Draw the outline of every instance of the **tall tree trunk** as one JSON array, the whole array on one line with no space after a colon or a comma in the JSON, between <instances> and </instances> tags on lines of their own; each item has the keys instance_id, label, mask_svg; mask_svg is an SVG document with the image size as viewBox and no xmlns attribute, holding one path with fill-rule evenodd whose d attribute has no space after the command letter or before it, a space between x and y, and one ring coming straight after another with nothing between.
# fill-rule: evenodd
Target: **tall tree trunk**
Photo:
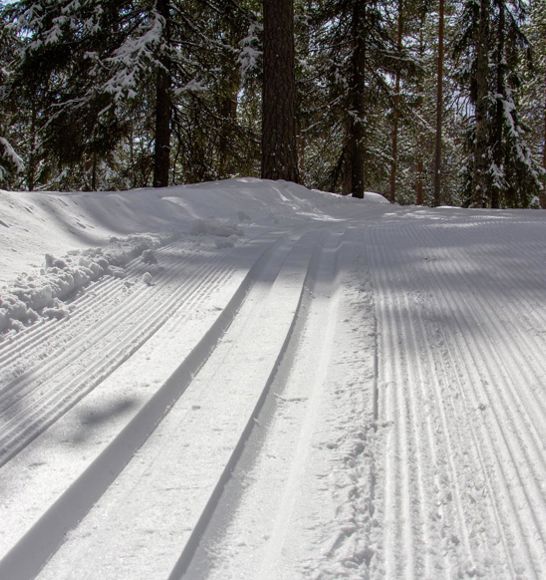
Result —
<instances>
[{"instance_id":1,"label":"tall tree trunk","mask_svg":"<svg viewBox=\"0 0 546 580\"><path fill-rule=\"evenodd\" d=\"M472 205L479 207L486 207L488 199L488 157L487 152L489 144L488 128L488 89L489 67L489 23L490 15L489 0L480 0L478 36L476 43L477 54L476 81L476 132L474 150L474 169L472 193Z\"/></svg>"},{"instance_id":2,"label":"tall tree trunk","mask_svg":"<svg viewBox=\"0 0 546 580\"><path fill-rule=\"evenodd\" d=\"M222 119L218 143L218 172L221 177L231 177L237 170L234 152L234 146L233 141L237 128L238 102L238 95L240 90L241 78L240 66L237 60L237 56L234 52L230 57L222 71L222 75L225 80L225 89L222 95L219 108ZM242 28L228 21L228 41L231 46L239 46L242 39Z\"/></svg>"},{"instance_id":3,"label":"tall tree trunk","mask_svg":"<svg viewBox=\"0 0 546 580\"><path fill-rule=\"evenodd\" d=\"M365 72L365 40L363 32L363 27L365 19L364 6L360 0L353 0L352 24L351 28L352 36L351 76L350 81L349 153L351 173L351 187L353 197L364 198L364 94Z\"/></svg>"},{"instance_id":4,"label":"tall tree trunk","mask_svg":"<svg viewBox=\"0 0 546 580\"><path fill-rule=\"evenodd\" d=\"M154 168L153 183L154 187L165 187L169 184L171 120L171 100L170 95L171 79L168 54L162 54L160 60L162 66L158 69L156 79L155 133ZM163 43L169 50L170 44L170 0L157 0L157 10L164 20Z\"/></svg>"},{"instance_id":5,"label":"tall tree trunk","mask_svg":"<svg viewBox=\"0 0 546 580\"><path fill-rule=\"evenodd\" d=\"M261 174L264 179L283 179L295 182L299 181L297 154L296 121L295 48L294 43L294 13L293 0L263 0L264 51L263 56L264 66L263 79L262 128L262 153Z\"/></svg>"},{"instance_id":6,"label":"tall tree trunk","mask_svg":"<svg viewBox=\"0 0 546 580\"><path fill-rule=\"evenodd\" d=\"M418 151L416 165L416 170L417 174L415 188L416 186L416 205L424 205L424 182L423 178L424 172L424 163L422 154Z\"/></svg>"},{"instance_id":7,"label":"tall tree trunk","mask_svg":"<svg viewBox=\"0 0 546 580\"><path fill-rule=\"evenodd\" d=\"M36 180L36 149L37 133L36 129L37 113L36 103L32 99L31 110L30 142L29 159L27 169L27 184L29 191L34 191Z\"/></svg>"},{"instance_id":8,"label":"tall tree trunk","mask_svg":"<svg viewBox=\"0 0 546 580\"><path fill-rule=\"evenodd\" d=\"M416 141L416 180L415 184L416 192L416 197L415 201L417 205L424 205L424 151L426 147L425 139L423 135L423 131L418 130ZM423 62L425 53L425 42L424 35L427 11L424 6L420 14L419 39L419 60ZM422 95L424 91L424 83L422 73L418 78L418 94ZM421 108L419 113L422 114ZM420 101L423 99L420 96Z\"/></svg>"},{"instance_id":9,"label":"tall tree trunk","mask_svg":"<svg viewBox=\"0 0 546 580\"><path fill-rule=\"evenodd\" d=\"M505 67L504 63L505 49L505 9L503 0L497 0L498 12L499 10L497 25L496 70L496 88L497 96L495 116L495 140L493 146L493 159L498 169L502 166L503 148L503 103L500 97L505 95ZM493 183L491 189L491 208L499 208L500 202L500 195L499 184Z\"/></svg>"},{"instance_id":10,"label":"tall tree trunk","mask_svg":"<svg viewBox=\"0 0 546 580\"><path fill-rule=\"evenodd\" d=\"M240 72L239 67L235 65L229 71L224 71L227 78L226 94L224 96L220 105L220 113L222 117L223 126L221 130L218 144L219 162L219 170L220 177L224 178L232 175L235 171L232 139L237 122L237 115L238 103L237 99L240 86Z\"/></svg>"},{"instance_id":11,"label":"tall tree trunk","mask_svg":"<svg viewBox=\"0 0 546 580\"><path fill-rule=\"evenodd\" d=\"M398 164L398 135L400 112L400 61L398 61L395 77L395 91L393 107L393 123L391 137L391 148L392 158L389 185L389 198L393 204L396 200L396 184ZM402 52L403 22L403 0L399 0L398 5L397 47L398 57L400 60Z\"/></svg>"},{"instance_id":12,"label":"tall tree trunk","mask_svg":"<svg viewBox=\"0 0 546 580\"><path fill-rule=\"evenodd\" d=\"M546 209L546 74L544 80L544 104L543 102L544 110L544 131L542 143L542 167L544 170L544 177L542 180L542 191L540 194L540 204L542 209Z\"/></svg>"},{"instance_id":13,"label":"tall tree trunk","mask_svg":"<svg viewBox=\"0 0 546 580\"><path fill-rule=\"evenodd\" d=\"M93 191L97 191L98 158L97 153L94 149L92 153L91 170L91 190Z\"/></svg>"},{"instance_id":14,"label":"tall tree trunk","mask_svg":"<svg viewBox=\"0 0 546 580\"><path fill-rule=\"evenodd\" d=\"M443 114L443 96L444 42L445 1L446 0L439 0L439 16L438 39L437 76L436 115L435 149L434 153L433 176L433 202L436 207L441 204L441 177L442 155L442 136Z\"/></svg>"}]
</instances>

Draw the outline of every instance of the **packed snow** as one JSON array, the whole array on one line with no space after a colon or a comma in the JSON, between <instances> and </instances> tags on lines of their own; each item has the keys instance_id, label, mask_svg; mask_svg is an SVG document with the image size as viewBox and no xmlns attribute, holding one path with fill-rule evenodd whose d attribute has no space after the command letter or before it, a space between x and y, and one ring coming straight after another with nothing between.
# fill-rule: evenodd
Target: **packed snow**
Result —
<instances>
[{"instance_id":1,"label":"packed snow","mask_svg":"<svg viewBox=\"0 0 546 580\"><path fill-rule=\"evenodd\" d=\"M283 182L243 178L213 183L122 192L0 192L0 579L238 579L523 578L546 578L546 363L546 214L540 210L490 210L396 206L372 191L362 201Z\"/></svg>"}]
</instances>

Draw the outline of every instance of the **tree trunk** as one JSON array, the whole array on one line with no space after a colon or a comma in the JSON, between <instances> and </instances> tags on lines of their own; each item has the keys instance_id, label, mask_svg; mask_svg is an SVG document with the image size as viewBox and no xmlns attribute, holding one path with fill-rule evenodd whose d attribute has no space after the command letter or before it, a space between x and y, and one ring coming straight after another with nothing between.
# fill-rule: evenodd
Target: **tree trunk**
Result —
<instances>
[{"instance_id":1,"label":"tree trunk","mask_svg":"<svg viewBox=\"0 0 546 580\"><path fill-rule=\"evenodd\" d=\"M349 121L347 117L346 140L341 157L341 186L343 195L352 195L352 174L350 152L349 132L350 128Z\"/></svg>"},{"instance_id":2,"label":"tree trunk","mask_svg":"<svg viewBox=\"0 0 546 580\"><path fill-rule=\"evenodd\" d=\"M395 204L396 198L396 184L398 164L398 133L400 113L400 62L399 60L395 75L395 90L393 112L393 123L391 137L391 145L392 159L389 183L390 185L389 190L390 192L389 197L391 202ZM398 7L397 47L398 57L400 60L402 51L403 21L403 0L399 0Z\"/></svg>"},{"instance_id":3,"label":"tree trunk","mask_svg":"<svg viewBox=\"0 0 546 580\"><path fill-rule=\"evenodd\" d=\"M98 163L98 158L97 154L95 150L94 149L92 153L91 174L91 191L97 191L97 183Z\"/></svg>"},{"instance_id":4,"label":"tree trunk","mask_svg":"<svg viewBox=\"0 0 546 580\"><path fill-rule=\"evenodd\" d=\"M505 9L503 0L498 0L497 3L499 12L498 16L497 31L496 72L496 88L497 96L495 116L495 141L493 145L493 159L498 169L502 166L503 156L503 105L502 101L499 97L505 95L505 67L504 63L505 27ZM500 195L499 184L493 183L491 189L491 208L499 208L500 202Z\"/></svg>"},{"instance_id":5,"label":"tree trunk","mask_svg":"<svg viewBox=\"0 0 546 580\"><path fill-rule=\"evenodd\" d=\"M540 194L540 204L542 209L546 209L546 75L544 78L544 138L542 141L542 167L544 170L544 177L542 180L542 191Z\"/></svg>"},{"instance_id":6,"label":"tree trunk","mask_svg":"<svg viewBox=\"0 0 546 580\"><path fill-rule=\"evenodd\" d=\"M153 187L166 187L169 182L171 125L170 126L171 108L171 102L170 93L171 79L168 54L163 53L160 57L161 67L157 70L156 83L155 139ZM157 7L159 14L164 18L163 44L167 46L167 52L170 46L170 0L157 0Z\"/></svg>"},{"instance_id":7,"label":"tree trunk","mask_svg":"<svg viewBox=\"0 0 546 580\"><path fill-rule=\"evenodd\" d=\"M364 92L365 70L365 42L363 33L364 15L364 8L360 0L353 0L352 27L351 25L352 37L351 76L350 81L349 154L351 173L351 187L353 197L364 198Z\"/></svg>"},{"instance_id":8,"label":"tree trunk","mask_svg":"<svg viewBox=\"0 0 546 580\"><path fill-rule=\"evenodd\" d=\"M444 26L445 0L439 0L439 17L438 40L437 77L436 116L435 149L434 154L433 177L433 203L435 207L441 204L441 176L442 154L442 135L443 113L443 85L444 53Z\"/></svg>"},{"instance_id":9,"label":"tree trunk","mask_svg":"<svg viewBox=\"0 0 546 580\"><path fill-rule=\"evenodd\" d=\"M422 154L418 153L416 165L417 176L416 179L416 205L424 205L424 189L423 184L424 164Z\"/></svg>"},{"instance_id":10,"label":"tree trunk","mask_svg":"<svg viewBox=\"0 0 546 580\"><path fill-rule=\"evenodd\" d=\"M417 205L424 205L425 200L424 191L424 152L427 148L423 131L418 129L416 140L416 180L415 184L416 192L416 196L415 201ZM420 61L424 61L425 49L425 44L424 35L427 11L424 6L420 13L419 40L419 47L418 51ZM424 90L424 84L422 73L418 78L417 93L422 96ZM419 114L422 114L422 108L419 106ZM422 98L420 96L420 103Z\"/></svg>"},{"instance_id":11,"label":"tree trunk","mask_svg":"<svg viewBox=\"0 0 546 580\"><path fill-rule=\"evenodd\" d=\"M36 152L37 130L36 131L37 114L36 103L32 99L31 110L30 142L29 158L27 170L27 183L29 191L33 191L36 183Z\"/></svg>"},{"instance_id":12,"label":"tree trunk","mask_svg":"<svg viewBox=\"0 0 546 580\"><path fill-rule=\"evenodd\" d=\"M477 51L476 84L476 131L474 151L474 169L472 195L472 204L477 207L486 207L488 192L488 157L487 152L489 144L488 133L488 122L487 118L488 108L489 46L489 0L480 0L478 37L476 44Z\"/></svg>"},{"instance_id":13,"label":"tree trunk","mask_svg":"<svg viewBox=\"0 0 546 580\"><path fill-rule=\"evenodd\" d=\"M297 154L296 121L295 48L294 43L294 13L293 0L263 0L264 51L263 56L264 66L263 79L262 128L262 154L261 173L263 179L283 179L295 182L299 181Z\"/></svg>"},{"instance_id":14,"label":"tree trunk","mask_svg":"<svg viewBox=\"0 0 546 580\"><path fill-rule=\"evenodd\" d=\"M218 144L219 154L219 174L221 178L229 177L235 173L235 165L234 161L232 140L237 122L237 114L238 104L237 97L240 87L240 74L239 67L235 65L229 71L225 71L227 79L226 93L220 105L220 113L222 117L222 126Z\"/></svg>"}]
</instances>

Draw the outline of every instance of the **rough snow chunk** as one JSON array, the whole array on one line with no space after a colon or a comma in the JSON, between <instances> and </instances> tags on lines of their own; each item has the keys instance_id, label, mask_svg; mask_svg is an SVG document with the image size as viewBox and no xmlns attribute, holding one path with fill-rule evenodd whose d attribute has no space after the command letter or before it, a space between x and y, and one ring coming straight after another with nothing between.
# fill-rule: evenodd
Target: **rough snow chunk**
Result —
<instances>
[{"instance_id":1,"label":"rough snow chunk","mask_svg":"<svg viewBox=\"0 0 546 580\"><path fill-rule=\"evenodd\" d=\"M208 235L228 238L231 236L240 236L244 234L239 227L233 224L216 220L206 219L198 219L193 222L191 233L195 235Z\"/></svg>"}]
</instances>

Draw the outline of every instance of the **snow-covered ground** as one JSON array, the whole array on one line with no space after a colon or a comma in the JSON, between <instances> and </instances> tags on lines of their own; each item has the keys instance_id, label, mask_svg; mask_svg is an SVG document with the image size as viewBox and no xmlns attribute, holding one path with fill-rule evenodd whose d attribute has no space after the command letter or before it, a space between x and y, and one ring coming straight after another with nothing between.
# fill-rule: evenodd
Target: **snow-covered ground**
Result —
<instances>
[{"instance_id":1,"label":"snow-covered ground","mask_svg":"<svg viewBox=\"0 0 546 580\"><path fill-rule=\"evenodd\" d=\"M359 201L280 182L241 179L178 188L110 193L0 193L0 579L224 579L535 578L546 578L546 213L540 210L496 211L392 206L376 194Z\"/></svg>"}]
</instances>

